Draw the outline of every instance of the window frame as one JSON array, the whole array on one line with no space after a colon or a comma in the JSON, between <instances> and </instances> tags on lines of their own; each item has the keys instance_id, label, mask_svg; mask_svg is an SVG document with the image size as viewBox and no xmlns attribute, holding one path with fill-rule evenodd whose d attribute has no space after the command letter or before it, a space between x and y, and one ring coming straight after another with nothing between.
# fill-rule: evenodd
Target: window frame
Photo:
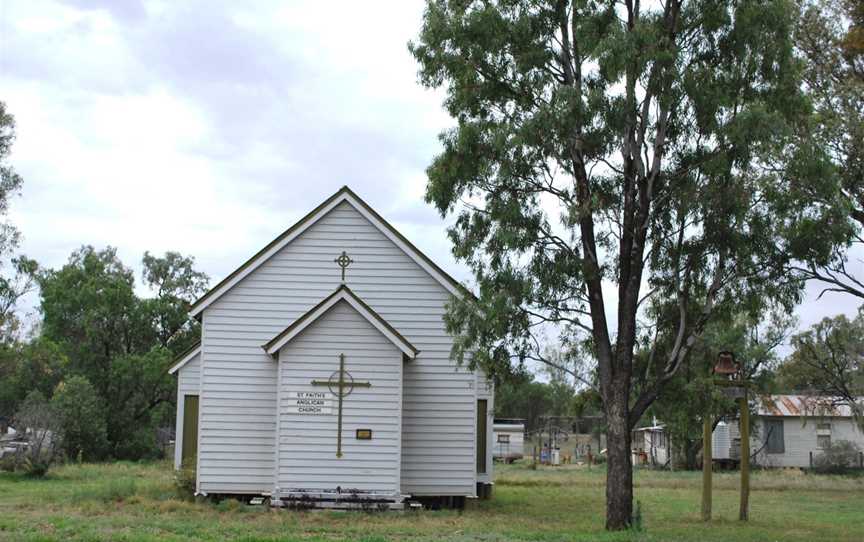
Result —
<instances>
[{"instance_id":1,"label":"window frame","mask_svg":"<svg viewBox=\"0 0 864 542\"><path fill-rule=\"evenodd\" d=\"M817 434L816 447L821 450L825 450L830 449L831 445L831 434ZM827 439L827 445L824 445L820 442L824 439Z\"/></svg>"},{"instance_id":2,"label":"window frame","mask_svg":"<svg viewBox=\"0 0 864 542\"><path fill-rule=\"evenodd\" d=\"M785 435L784 420L780 418L778 419L766 419L764 424L765 432L765 454L785 454ZM779 433L774 432L776 428L779 428ZM779 446L777 446L777 439L779 439ZM779 434L779 437L774 435Z\"/></svg>"}]
</instances>

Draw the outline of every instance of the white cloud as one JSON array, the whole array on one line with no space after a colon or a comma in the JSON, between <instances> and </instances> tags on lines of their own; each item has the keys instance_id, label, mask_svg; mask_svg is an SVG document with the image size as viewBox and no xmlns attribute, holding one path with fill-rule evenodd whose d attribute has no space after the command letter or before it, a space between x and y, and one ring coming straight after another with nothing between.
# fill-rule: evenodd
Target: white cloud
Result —
<instances>
[{"instance_id":1,"label":"white cloud","mask_svg":"<svg viewBox=\"0 0 864 542\"><path fill-rule=\"evenodd\" d=\"M31 2L4 2L0 14L0 96L19 122L13 162L25 180L22 197L13 204L11 217L24 233L23 251L48 266L57 267L81 244L116 246L127 265L137 266L144 251L177 250L197 257L201 268L217 281L342 185L349 184L435 261L459 279L468 279L467 271L452 260L444 222L423 199L426 167L439 148L436 134L454 124L441 107L442 93L425 90L417 84L417 67L406 46L420 28L423 2L257 2L251 3L97 1ZM815 302L811 290L807 301L798 311L804 324L838 311L850 312L856 304L848 300ZM612 324L615 289L607 289Z\"/></svg>"}]
</instances>

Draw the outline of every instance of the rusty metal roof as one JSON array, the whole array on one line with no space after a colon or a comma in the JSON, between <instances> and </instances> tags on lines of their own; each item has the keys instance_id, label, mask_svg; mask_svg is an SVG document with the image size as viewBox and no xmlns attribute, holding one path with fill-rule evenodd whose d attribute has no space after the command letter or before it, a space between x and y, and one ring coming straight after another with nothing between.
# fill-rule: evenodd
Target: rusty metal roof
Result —
<instances>
[{"instance_id":1,"label":"rusty metal roof","mask_svg":"<svg viewBox=\"0 0 864 542\"><path fill-rule=\"evenodd\" d=\"M757 415L762 416L793 417L807 416L818 417L851 417L851 408L845 404L840 404L840 400L836 398L820 396L794 395L762 395L756 399Z\"/></svg>"}]
</instances>

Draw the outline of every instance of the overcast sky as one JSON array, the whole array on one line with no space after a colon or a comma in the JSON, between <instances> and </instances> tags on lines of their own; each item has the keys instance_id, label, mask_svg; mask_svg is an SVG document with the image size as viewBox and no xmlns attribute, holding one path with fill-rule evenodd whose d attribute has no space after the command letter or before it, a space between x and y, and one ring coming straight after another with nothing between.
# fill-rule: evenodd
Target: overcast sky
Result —
<instances>
[{"instance_id":1,"label":"overcast sky","mask_svg":"<svg viewBox=\"0 0 864 542\"><path fill-rule=\"evenodd\" d=\"M442 96L417 85L416 66L405 45L420 29L422 1L332 2L181 2L0 0L0 97L16 117L18 137L11 161L24 179L23 195L12 203L11 220L24 232L23 252L52 268L63 264L71 251L83 244L116 246L123 261L137 269L143 252L177 251L196 256L200 268L218 281L341 186L347 184L449 273L463 281L469 274L451 258L443 220L422 200L426 167L439 149L437 134L452 123L440 105ZM827 296L817 303L813 287L797 314L805 325L837 312L851 313L858 304L847 296Z\"/></svg>"}]
</instances>

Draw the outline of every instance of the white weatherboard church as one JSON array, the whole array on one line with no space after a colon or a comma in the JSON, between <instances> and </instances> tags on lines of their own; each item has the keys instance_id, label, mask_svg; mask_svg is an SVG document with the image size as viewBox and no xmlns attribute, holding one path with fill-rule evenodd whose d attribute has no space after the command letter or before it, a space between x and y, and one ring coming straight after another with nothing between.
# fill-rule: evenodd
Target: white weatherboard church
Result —
<instances>
[{"instance_id":1,"label":"white weatherboard church","mask_svg":"<svg viewBox=\"0 0 864 542\"><path fill-rule=\"evenodd\" d=\"M180 357L170 372L179 376L175 465L195 465L199 495L269 495L272 505L342 507L374 505L383 508L401 508L406 498L429 499L452 506L464 505L464 498L488 494L492 470L492 387L483 374L460 367L449 358L452 342L441 319L450 296L471 295L415 247L346 186L275 239L196 302L190 312L202 322L201 342Z\"/></svg>"}]
</instances>

